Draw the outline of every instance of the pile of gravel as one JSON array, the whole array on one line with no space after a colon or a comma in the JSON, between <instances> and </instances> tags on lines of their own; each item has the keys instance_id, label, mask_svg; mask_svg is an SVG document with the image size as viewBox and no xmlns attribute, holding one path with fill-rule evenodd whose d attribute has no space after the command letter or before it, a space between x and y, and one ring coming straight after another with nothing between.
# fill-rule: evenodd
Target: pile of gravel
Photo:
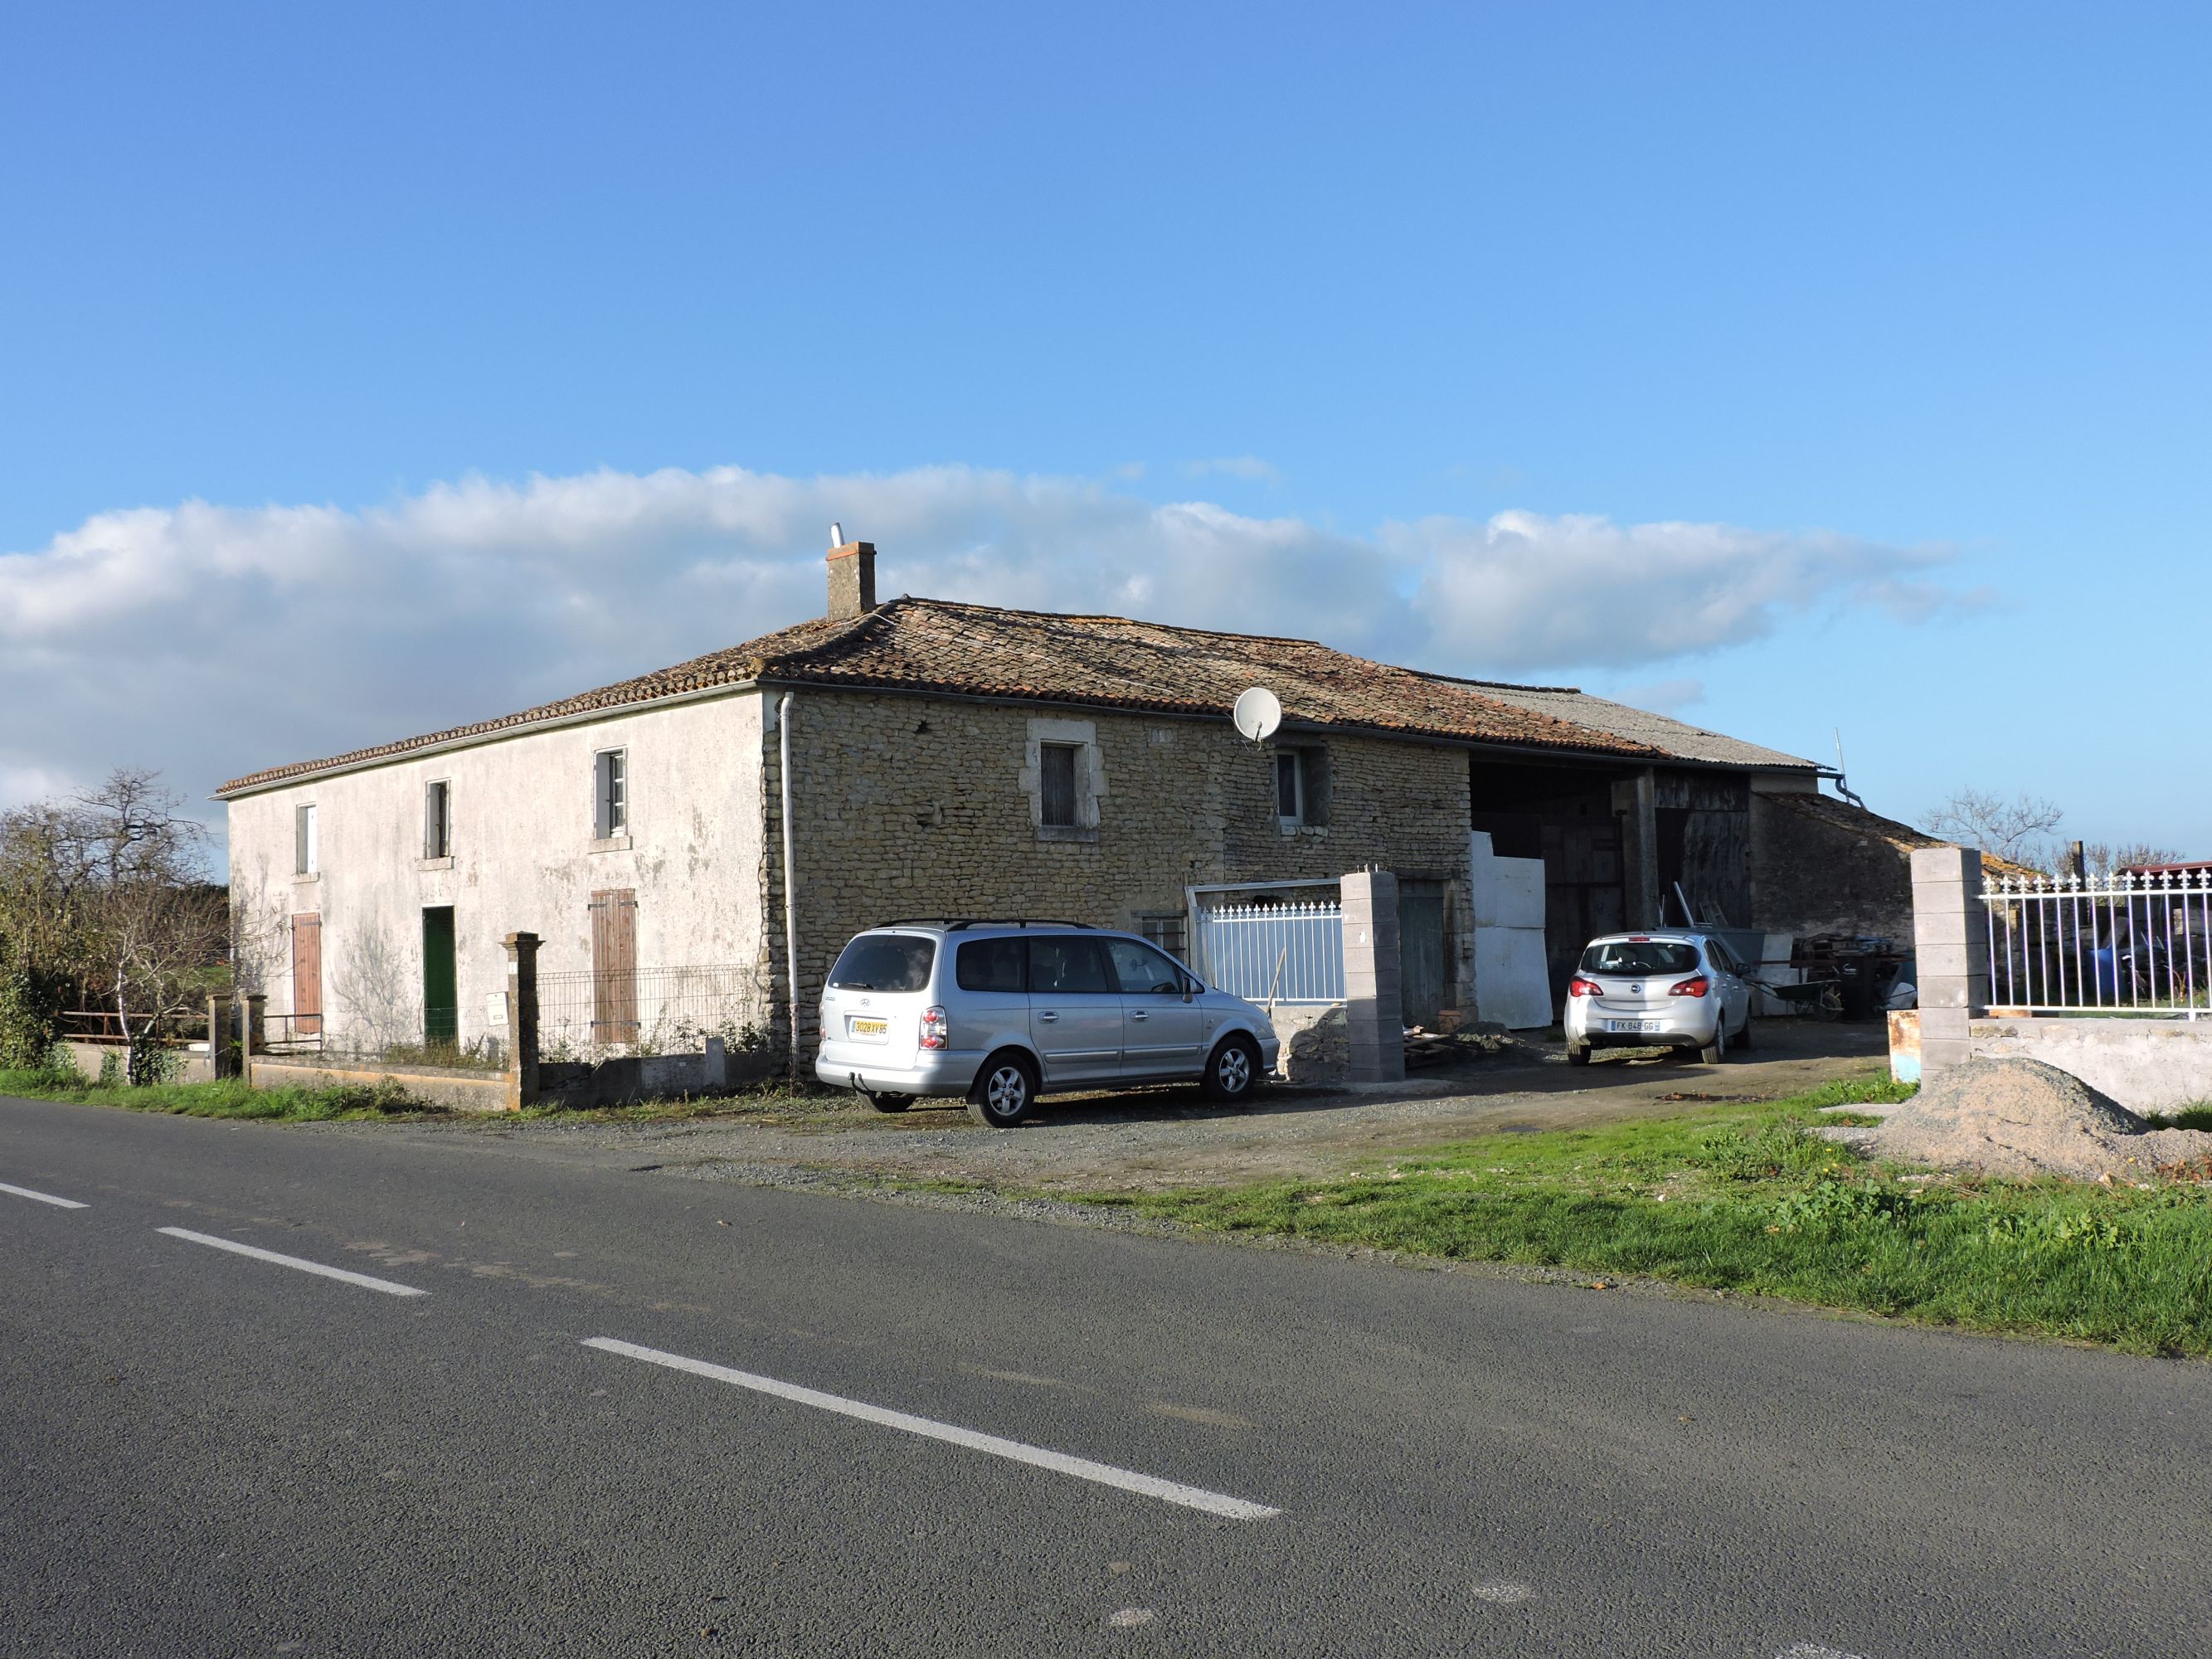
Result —
<instances>
[{"instance_id":1,"label":"pile of gravel","mask_svg":"<svg viewBox=\"0 0 2212 1659\"><path fill-rule=\"evenodd\" d=\"M1885 1159L1976 1171L2016 1179L2055 1176L2086 1180L2149 1181L2159 1165L2202 1159L2212 1152L2212 1133L2173 1129L2154 1130L2141 1118L2065 1071L2033 1059L1975 1060L1943 1072L1871 1129L1831 1131Z\"/></svg>"}]
</instances>

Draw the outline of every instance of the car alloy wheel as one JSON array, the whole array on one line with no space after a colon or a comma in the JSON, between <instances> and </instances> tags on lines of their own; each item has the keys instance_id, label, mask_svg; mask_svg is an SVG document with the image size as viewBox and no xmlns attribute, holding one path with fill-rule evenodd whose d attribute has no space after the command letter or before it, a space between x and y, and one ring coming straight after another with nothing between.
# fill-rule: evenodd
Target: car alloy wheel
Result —
<instances>
[{"instance_id":1,"label":"car alloy wheel","mask_svg":"<svg viewBox=\"0 0 2212 1659\"><path fill-rule=\"evenodd\" d=\"M1026 1061L1009 1053L992 1059L980 1076L969 1102L970 1116L987 1127L1011 1127L1024 1120L1029 1113L1038 1087L1032 1070Z\"/></svg>"},{"instance_id":2,"label":"car alloy wheel","mask_svg":"<svg viewBox=\"0 0 2212 1659\"><path fill-rule=\"evenodd\" d=\"M1217 1061L1217 1081L1224 1093L1231 1095L1242 1094L1250 1085L1251 1069L1248 1054L1240 1045L1231 1044L1223 1049Z\"/></svg>"}]
</instances>

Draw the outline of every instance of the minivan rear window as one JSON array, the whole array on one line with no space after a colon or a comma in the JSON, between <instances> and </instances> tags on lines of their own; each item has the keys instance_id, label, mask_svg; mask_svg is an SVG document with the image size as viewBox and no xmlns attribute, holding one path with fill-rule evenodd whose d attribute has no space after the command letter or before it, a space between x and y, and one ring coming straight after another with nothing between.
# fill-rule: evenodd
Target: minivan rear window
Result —
<instances>
[{"instance_id":1,"label":"minivan rear window","mask_svg":"<svg viewBox=\"0 0 2212 1659\"><path fill-rule=\"evenodd\" d=\"M1023 993L1026 988L1026 939L1017 936L961 942L956 952L956 978L960 989L975 992Z\"/></svg>"},{"instance_id":2,"label":"minivan rear window","mask_svg":"<svg viewBox=\"0 0 2212 1659\"><path fill-rule=\"evenodd\" d=\"M1693 972L1701 965L1696 946L1680 941L1646 940L1643 941L1605 941L1589 945L1582 959L1578 971L1585 975L1658 975Z\"/></svg>"},{"instance_id":3,"label":"minivan rear window","mask_svg":"<svg viewBox=\"0 0 2212 1659\"><path fill-rule=\"evenodd\" d=\"M864 933L851 940L837 959L828 981L832 988L893 993L920 992L927 986L934 960L935 941L928 937Z\"/></svg>"}]
</instances>

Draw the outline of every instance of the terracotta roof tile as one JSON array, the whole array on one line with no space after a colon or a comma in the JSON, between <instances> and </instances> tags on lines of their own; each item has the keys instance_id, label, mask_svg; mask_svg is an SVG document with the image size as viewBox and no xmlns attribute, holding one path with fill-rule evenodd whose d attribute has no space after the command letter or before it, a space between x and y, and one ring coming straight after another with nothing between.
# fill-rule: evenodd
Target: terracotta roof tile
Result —
<instances>
[{"instance_id":1,"label":"terracotta roof tile","mask_svg":"<svg viewBox=\"0 0 2212 1659\"><path fill-rule=\"evenodd\" d=\"M651 702L671 695L753 682L921 691L1224 717L1239 691L1257 683L1278 693L1289 723L1356 728L1466 742L1649 759L1668 757L1665 750L1623 733L1492 695L1482 685L1360 659L1313 641L1213 632L1108 617L1071 616L902 597L858 619L814 619L675 666L497 719L330 757L254 772L222 785L219 795L241 794L329 770L349 769L434 746L489 738L542 722Z\"/></svg>"}]
</instances>

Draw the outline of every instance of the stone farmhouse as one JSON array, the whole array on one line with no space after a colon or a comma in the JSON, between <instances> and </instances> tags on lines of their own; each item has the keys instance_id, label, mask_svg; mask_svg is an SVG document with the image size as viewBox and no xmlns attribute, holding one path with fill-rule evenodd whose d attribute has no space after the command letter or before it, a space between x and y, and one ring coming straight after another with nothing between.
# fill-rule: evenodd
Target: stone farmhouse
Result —
<instances>
[{"instance_id":1,"label":"stone farmhouse","mask_svg":"<svg viewBox=\"0 0 2212 1659\"><path fill-rule=\"evenodd\" d=\"M264 991L272 1030L357 1048L502 1036L507 933L538 934L542 976L588 981L597 1030L638 1033L637 986L660 974L704 985L783 1044L794 945L801 1043L826 969L851 933L897 916L1034 915L1130 928L1185 953L1194 908L1224 895L1262 901L1370 866L1400 878L1407 1018L1425 1022L1447 1006L1484 1018L1472 877L1485 852L1541 861L1543 949L1553 996L1592 933L1677 916L1684 897L1704 916L1781 933L1863 927L1910 911L1905 854L1886 822L1823 793L1814 763L1572 690L1462 680L1358 659L1314 642L911 598L877 602L874 548L854 542L830 554L828 614L667 669L501 718L240 777L223 786L240 980ZM1229 715L1237 693L1256 684L1279 695L1285 718L1264 745L1239 736Z\"/></svg>"}]
</instances>

